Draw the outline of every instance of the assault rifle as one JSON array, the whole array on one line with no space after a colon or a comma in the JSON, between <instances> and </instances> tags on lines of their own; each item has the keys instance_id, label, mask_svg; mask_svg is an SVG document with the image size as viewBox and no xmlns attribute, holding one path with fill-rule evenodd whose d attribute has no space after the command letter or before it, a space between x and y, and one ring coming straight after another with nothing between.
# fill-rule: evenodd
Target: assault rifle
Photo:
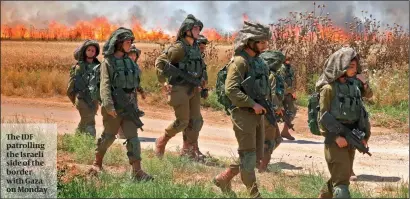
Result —
<instances>
[{"instance_id":1,"label":"assault rifle","mask_svg":"<svg viewBox=\"0 0 410 199\"><path fill-rule=\"evenodd\" d=\"M294 131L295 131L293 127L294 125L293 123L292 125L290 118L290 114L291 114L293 113L288 113L288 111L285 111L287 112L281 115L277 115L277 117L281 118L284 123L291 129Z\"/></svg>"},{"instance_id":2,"label":"assault rifle","mask_svg":"<svg viewBox=\"0 0 410 199\"><path fill-rule=\"evenodd\" d=\"M89 88L87 84L84 79L84 75L85 76L89 74L80 75L82 74L78 74L74 76L74 92L77 93L78 93L78 97L79 99L83 99L91 109L95 108L95 104L94 104L90 94Z\"/></svg>"},{"instance_id":3,"label":"assault rifle","mask_svg":"<svg viewBox=\"0 0 410 199\"><path fill-rule=\"evenodd\" d=\"M362 142L363 138L364 140L365 133L357 129L355 129L351 130L336 120L334 116L332 116L329 112L325 112L319 121L328 131L331 135L329 135L334 137L338 135L339 135L345 138L349 145L351 145L357 149L360 152L364 154L368 154L369 156L373 155L369 152L369 147L364 146Z\"/></svg>"},{"instance_id":4,"label":"assault rifle","mask_svg":"<svg viewBox=\"0 0 410 199\"><path fill-rule=\"evenodd\" d=\"M277 123L274 109L272 108L274 107L272 103L268 100L267 100L265 96L259 95L255 93L254 87L255 81L255 77L251 76L248 76L241 84L242 88L243 88L245 93L257 103L259 104L266 109L267 112L265 114L266 119L273 125L276 125Z\"/></svg>"},{"instance_id":5,"label":"assault rifle","mask_svg":"<svg viewBox=\"0 0 410 199\"><path fill-rule=\"evenodd\" d=\"M128 120L132 121L135 125L143 131L142 125L143 126L144 125L140 119L140 113L141 111L136 107L134 103L132 103L130 99L122 88L116 88L112 93L114 99L114 103L116 110L120 109L122 111L118 114L125 119Z\"/></svg>"},{"instance_id":6,"label":"assault rifle","mask_svg":"<svg viewBox=\"0 0 410 199\"><path fill-rule=\"evenodd\" d=\"M201 85L201 81L193 76L197 74L193 74L187 73L183 71L182 71L173 65L169 62L167 62L163 68L164 74L172 79L180 78L184 81L191 85L192 85L192 87L188 93L190 95L194 87L200 87ZM208 89L204 88L203 88L201 92L201 97L205 98L205 96L207 96Z\"/></svg>"}]
</instances>

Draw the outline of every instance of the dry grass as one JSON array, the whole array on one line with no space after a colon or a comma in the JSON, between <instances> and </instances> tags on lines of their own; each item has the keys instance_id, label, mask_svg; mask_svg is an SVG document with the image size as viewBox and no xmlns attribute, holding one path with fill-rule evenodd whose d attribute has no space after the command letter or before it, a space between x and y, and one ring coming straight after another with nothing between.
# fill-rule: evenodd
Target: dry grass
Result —
<instances>
[{"instance_id":1,"label":"dry grass","mask_svg":"<svg viewBox=\"0 0 410 199\"><path fill-rule=\"evenodd\" d=\"M274 40L270 45L270 49L280 49L292 57L292 64L295 70L298 96L313 93L315 83L323 69L323 65L327 57L337 50L344 44L348 44L353 47L359 52L364 72L370 82L374 92L374 96L369 102L373 107L375 115L381 120L381 124L394 122L395 121L383 116L387 113L394 118L398 113L401 119L399 124L408 123L408 108L409 74L408 68L409 60L409 32L403 30L402 26L395 24L388 26L382 31L379 22L364 10L362 20L356 18L350 23L346 23L347 34L342 34L332 23L331 14L325 12L325 5L314 5L311 11L303 12L290 12L289 16L281 19L271 24ZM65 95L68 78L68 70L74 63L73 52L81 42L72 42L56 41L50 42L28 41L1 41L1 94L9 96L47 97L57 95ZM143 71L142 83L151 96L151 102L155 104L162 103L166 101L160 93L161 89L156 78L154 67L155 59L169 44L156 42L158 43L137 43L137 47L143 51L139 63ZM212 42L208 46L205 59L209 78L209 86L211 90L215 85L217 71L226 64L232 55L232 45ZM215 99L211 97L204 105L219 108ZM101 48L104 43L100 43ZM99 59L103 59L100 54Z\"/></svg>"}]
</instances>

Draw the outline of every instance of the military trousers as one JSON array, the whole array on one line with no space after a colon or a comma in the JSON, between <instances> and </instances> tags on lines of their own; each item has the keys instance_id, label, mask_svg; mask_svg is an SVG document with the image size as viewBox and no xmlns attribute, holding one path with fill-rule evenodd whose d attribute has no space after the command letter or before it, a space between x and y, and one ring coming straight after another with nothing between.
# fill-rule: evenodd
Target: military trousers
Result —
<instances>
[{"instance_id":1,"label":"military trousers","mask_svg":"<svg viewBox=\"0 0 410 199\"><path fill-rule=\"evenodd\" d=\"M292 113L289 118L290 118L291 121L293 121L296 115L297 109L296 105L295 104L295 100L292 95L293 94L287 93L289 94L285 94L283 101L283 106L285 110L285 113L288 112Z\"/></svg>"},{"instance_id":2,"label":"military trousers","mask_svg":"<svg viewBox=\"0 0 410 199\"><path fill-rule=\"evenodd\" d=\"M191 144L194 144L198 142L199 133L202 128L203 124L203 119L200 110L200 100L201 98L200 93L197 89L190 86L174 85L168 99L168 104L173 107L176 119L165 129L167 135L171 137L175 136L179 132L183 131L184 140Z\"/></svg>"},{"instance_id":3,"label":"military trousers","mask_svg":"<svg viewBox=\"0 0 410 199\"><path fill-rule=\"evenodd\" d=\"M280 134L280 132L278 124L274 125L270 124L268 120L264 116L265 137L264 138L264 145L257 147L261 147L264 149L257 149L257 158L259 161L262 157L267 155L270 156L272 152L276 149L283 140ZM261 152L262 150L263 152L263 153Z\"/></svg>"},{"instance_id":4,"label":"military trousers","mask_svg":"<svg viewBox=\"0 0 410 199\"><path fill-rule=\"evenodd\" d=\"M94 108L90 108L88 104L82 99L80 99L76 97L75 102L75 106L78 111L79 111L80 117L81 118L77 128L78 133L79 132L84 132L94 137L96 136L95 121L95 116L97 112L98 104L94 102Z\"/></svg>"},{"instance_id":5,"label":"military trousers","mask_svg":"<svg viewBox=\"0 0 410 199\"><path fill-rule=\"evenodd\" d=\"M249 189L252 189L252 187L256 187L256 177L255 170L257 159L257 153L262 157L263 155L264 133L264 123L263 116L255 114L254 110L251 108L241 108L237 107L230 110L233 127L238 144L239 160L231 165L238 166L239 164L240 173L243 184Z\"/></svg>"},{"instance_id":6,"label":"military trousers","mask_svg":"<svg viewBox=\"0 0 410 199\"><path fill-rule=\"evenodd\" d=\"M125 119L120 115L121 110L116 110L118 116L114 117L109 115L106 109L102 107L101 112L103 119L103 125L104 129L100 138L98 139L96 151L102 155L104 155L108 149L116 139L116 135L121 127L122 132L126 139L126 143L127 155L129 159L129 163L131 164L136 161L141 159L141 149L140 142L138 136L138 128L131 120ZM135 98L135 93L130 93L132 94L127 94L131 102L136 103Z\"/></svg>"},{"instance_id":7,"label":"military trousers","mask_svg":"<svg viewBox=\"0 0 410 199\"><path fill-rule=\"evenodd\" d=\"M346 147L341 148L335 143L337 142L333 142L329 144L325 144L324 149L325 158L327 163L328 168L331 176L324 187L323 186L322 192L329 193L331 194L333 192L333 188L337 186L350 186L350 178L353 167L353 162L355 154L355 149L349 145Z\"/></svg>"}]
</instances>

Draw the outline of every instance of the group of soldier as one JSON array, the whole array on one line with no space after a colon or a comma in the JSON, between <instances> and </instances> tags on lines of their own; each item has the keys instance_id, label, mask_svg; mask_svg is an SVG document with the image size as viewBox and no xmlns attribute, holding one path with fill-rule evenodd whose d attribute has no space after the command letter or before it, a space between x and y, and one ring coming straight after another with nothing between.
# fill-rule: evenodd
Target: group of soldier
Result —
<instances>
[{"instance_id":1,"label":"group of soldier","mask_svg":"<svg viewBox=\"0 0 410 199\"><path fill-rule=\"evenodd\" d=\"M226 66L226 80L223 79L223 91L229 102L226 106L227 113L230 117L238 144L239 161L233 162L228 168L213 179L213 183L225 193L235 194L231 188L231 180L239 174L251 197L261 197L256 181L255 168L260 172L266 172L273 152L285 138L292 140L296 139L289 132L289 126L285 124L281 133L277 122L268 121L266 115L272 109L277 117L286 114L293 120L296 113L295 76L290 64L291 59L279 50L267 50L272 34L269 27L258 23L245 22L235 40L233 57ZM141 85L141 70L136 62L142 53L133 43L135 37L130 29L121 27L112 33L102 50L103 60L100 64L97 58L101 50L97 41L87 40L75 51L74 56L77 62L72 68L67 93L71 101L79 111L81 118L77 130L96 137L95 118L100 103L104 130L98 139L95 157L91 171L97 173L102 170L102 164L105 153L115 140L117 136L126 140L127 155L132 166L132 176L136 181L155 180L152 176L144 172L141 167L141 149L138 133L139 123L134 121L124 114L131 107L138 117L142 117L145 113L138 108L137 93L145 100L145 92ZM189 13L178 30L176 42L172 44L156 59L155 66L159 83L162 84L168 98L168 103L174 110L176 119L166 128L155 144L155 153L160 159L164 155L166 146L170 139L182 131L183 135L183 146L180 154L186 156L195 161L204 161L205 155L200 152L198 145L199 133L204 123L200 110L200 99L208 97L207 89L208 75L204 58L205 47L209 40L199 34L203 28L202 22ZM344 47L328 58L325 71L317 83L317 90L320 94L320 115L328 111L340 121L346 121L348 128L354 128L359 119L356 113L361 107L361 96L371 97L371 91L364 77L360 75L359 56L351 47ZM354 151L341 136L327 137L327 130L321 126L325 140L325 156L331 176L318 197L327 198L350 197L348 187L353 165ZM267 107L260 104L260 99L254 99L244 92L242 82L249 77L255 78L250 89L274 106ZM79 80L89 84L85 90L80 88ZM170 67L177 68L182 75L169 72ZM341 100L350 100L345 107ZM366 135L366 142L370 135L370 128ZM92 100L85 100L90 96ZM93 82L98 83L90 86ZM122 105L125 100L126 106Z\"/></svg>"}]
</instances>

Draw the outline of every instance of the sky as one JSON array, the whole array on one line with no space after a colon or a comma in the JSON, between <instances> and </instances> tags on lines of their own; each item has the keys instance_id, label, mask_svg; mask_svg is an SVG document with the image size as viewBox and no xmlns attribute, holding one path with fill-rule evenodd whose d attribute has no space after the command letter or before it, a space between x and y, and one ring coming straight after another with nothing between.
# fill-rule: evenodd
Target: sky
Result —
<instances>
[{"instance_id":1,"label":"sky","mask_svg":"<svg viewBox=\"0 0 410 199\"><path fill-rule=\"evenodd\" d=\"M184 1L75 1L37 1L33 2L29 1L7 2L1 1L1 24L13 25L18 24L33 25L37 28L42 28L46 27L51 19L69 26L74 25L77 20L90 20L96 17L105 16L112 23L125 26L130 25L132 16L136 17L142 24L144 28L149 29L159 27L167 32L176 30L187 15L192 14L203 22L205 27L226 31L234 31L239 29L242 25L242 16L244 13L248 15L250 20L254 20L263 23L268 24L276 21L280 18L287 17L289 12L304 12L313 10L313 1L196 1L192 2ZM365 10L375 18L381 21L381 25L397 23L401 25L405 28L409 28L409 1L337 1L320 1L316 3L316 12L318 4L325 4L324 16L328 11L335 25L344 26L345 21L349 21L356 17L363 18L361 10Z\"/></svg>"}]
</instances>

